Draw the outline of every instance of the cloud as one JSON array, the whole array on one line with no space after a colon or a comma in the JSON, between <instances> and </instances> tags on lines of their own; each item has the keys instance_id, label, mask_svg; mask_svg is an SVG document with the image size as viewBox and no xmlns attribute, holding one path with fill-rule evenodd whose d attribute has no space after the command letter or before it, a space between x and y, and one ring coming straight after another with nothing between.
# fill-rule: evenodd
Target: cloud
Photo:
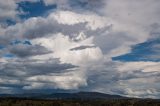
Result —
<instances>
[{"instance_id":1,"label":"cloud","mask_svg":"<svg viewBox=\"0 0 160 106\"><path fill-rule=\"evenodd\" d=\"M30 56L41 55L50 53L52 52L46 49L46 48L39 45L31 45L17 44L18 45L14 45L7 48L9 48L9 52L19 57L24 58Z\"/></svg>"},{"instance_id":2,"label":"cloud","mask_svg":"<svg viewBox=\"0 0 160 106\"><path fill-rule=\"evenodd\" d=\"M79 72L66 72L68 73L63 73L55 75L51 75L43 76L45 75L35 76L31 77L26 80L31 81L31 84L28 86L24 86L24 89L43 89L41 88L47 89L51 88L54 89L52 88L59 89L77 89L81 86L86 86L87 84L85 77Z\"/></svg>"},{"instance_id":3,"label":"cloud","mask_svg":"<svg viewBox=\"0 0 160 106\"><path fill-rule=\"evenodd\" d=\"M0 18L0 22L1 22L7 19L15 19L17 14L16 7L17 9L17 6L14 0L7 0L6 2L2 1L0 1L0 13L1 11Z\"/></svg>"},{"instance_id":4,"label":"cloud","mask_svg":"<svg viewBox=\"0 0 160 106\"><path fill-rule=\"evenodd\" d=\"M57 4L59 8L55 11L50 11L49 15L41 17L41 16L29 18L23 21L21 21L12 26L0 27L0 44L6 47L0 50L1 54L9 52L16 55L16 57L8 59L4 58L0 59L0 68L1 72L0 77L0 81L4 83L1 86L5 92L11 89L15 90L16 88L25 92L34 89L50 89L81 90L98 91L106 93L117 94L128 96L141 97L148 97L159 98L159 84L158 86L159 78L159 62L149 61L150 57L146 57L148 61L138 61L125 62L112 60L111 58L129 53L133 53L132 48L134 45L138 45L142 43L146 43L152 39L159 38L159 20L159 2L154 0L153 1L145 0L139 1L137 0L133 1L123 0L115 1L109 0L105 1L103 0L99 1L93 0L81 0L75 1L69 0L61 0L57 1L53 0L44 0L45 5ZM9 44L18 39L22 40L26 39L33 43L31 45L21 44L11 45ZM157 57L152 57L153 58L157 58L159 51L159 44L156 44L151 47L158 54L150 54ZM145 9L144 7L149 7Z\"/></svg>"},{"instance_id":5,"label":"cloud","mask_svg":"<svg viewBox=\"0 0 160 106\"><path fill-rule=\"evenodd\" d=\"M136 71L141 70L143 72L159 72L160 70L159 64L160 64L159 62L125 62L125 63L121 65L118 67L119 71L126 71L130 70L130 68L135 70Z\"/></svg>"},{"instance_id":6,"label":"cloud","mask_svg":"<svg viewBox=\"0 0 160 106\"><path fill-rule=\"evenodd\" d=\"M68 0L57 0L59 1L55 0L43 0L43 1L46 5L50 5L54 4L58 5L58 8L64 8L68 7Z\"/></svg>"},{"instance_id":7,"label":"cloud","mask_svg":"<svg viewBox=\"0 0 160 106\"><path fill-rule=\"evenodd\" d=\"M71 37L73 37L77 35L82 32L86 34L86 35L93 34L94 34L95 31L98 32L96 29L105 27L109 25L105 25L105 22L103 22L103 25L101 25L104 18L94 14L92 16L83 14L78 14L73 12L65 11L61 11L63 12L52 13L47 17L46 18L40 17L36 17L30 18L27 20L21 23L17 23L16 25L10 26L5 29L2 30L2 35L1 37L2 41L0 41L3 45L3 43L11 42L8 40L12 40L11 41L17 38L21 39L24 38L33 39L35 38L47 36L47 35L55 33L63 33L64 35L68 35ZM67 22L68 19L71 19L72 17L73 21L70 21L70 23ZM64 18L62 17L66 17L66 21Z\"/></svg>"},{"instance_id":8,"label":"cloud","mask_svg":"<svg viewBox=\"0 0 160 106\"><path fill-rule=\"evenodd\" d=\"M94 48L96 46L87 46L84 45L77 47L69 49L72 51L77 50L81 50L89 48Z\"/></svg>"},{"instance_id":9,"label":"cloud","mask_svg":"<svg viewBox=\"0 0 160 106\"><path fill-rule=\"evenodd\" d=\"M132 45L131 52L115 57L111 58L114 60L129 61L159 61L160 58L159 53L160 53L159 48L160 43L159 38L160 37L157 37L153 36L153 38L149 39L146 41L142 43L137 44L133 46Z\"/></svg>"},{"instance_id":10,"label":"cloud","mask_svg":"<svg viewBox=\"0 0 160 106\"><path fill-rule=\"evenodd\" d=\"M44 0L42 1L46 4L44 5L51 5L56 4L58 8L58 9L63 10L78 10L83 11L83 10L87 11L85 10L92 11L97 12L97 11L99 12L101 7L101 10L103 6L104 8L105 4L105 0L98 0L100 1L92 0L75 0L77 1L73 0L57 0L59 1L55 0Z\"/></svg>"},{"instance_id":11,"label":"cloud","mask_svg":"<svg viewBox=\"0 0 160 106\"><path fill-rule=\"evenodd\" d=\"M72 51L69 49L76 47L74 46L87 45L93 45L92 38L93 37L77 42L78 41L74 41L69 37L62 34L58 34L56 35L52 35L52 37L47 38L43 38L35 39L34 42L43 46L49 49L49 50L53 50L54 52L52 56L56 58L60 58L60 61L67 63L69 63L80 66L83 65L87 65L89 63L91 64L93 62L98 61L102 58L102 54L103 55L101 51L98 47L92 48L84 49L80 51Z\"/></svg>"},{"instance_id":12,"label":"cloud","mask_svg":"<svg viewBox=\"0 0 160 106\"><path fill-rule=\"evenodd\" d=\"M91 12L79 14L79 13L68 11L59 11L61 12L57 12L57 14L53 14L50 16L54 17L57 22L63 24L72 25L80 23L85 23L86 21L87 25L87 28L93 30L95 30L99 28L99 29L104 27L108 25L110 25L110 23L107 23L105 17L97 15L97 14ZM68 21L69 20L71 21Z\"/></svg>"},{"instance_id":13,"label":"cloud","mask_svg":"<svg viewBox=\"0 0 160 106\"><path fill-rule=\"evenodd\" d=\"M114 94L118 94L127 96L132 97L139 97L148 98L150 97L155 98L159 98L158 94L157 94L159 91L159 84L158 86L159 79L158 77L160 73L159 71L160 67L159 68L159 63L155 62L117 62L109 61L104 64L97 64L97 65L93 67L88 69L88 75L87 73L88 79L88 89L86 86L85 90L98 91L106 93Z\"/></svg>"},{"instance_id":14,"label":"cloud","mask_svg":"<svg viewBox=\"0 0 160 106\"><path fill-rule=\"evenodd\" d=\"M93 45L93 37L87 36L88 31L96 31L100 27L99 20L96 20L88 15L79 14L72 12L62 11L62 15L68 13L69 16L67 16L68 20L71 17L77 19L70 23L60 23L64 20L59 21L54 17L59 14L59 12L55 13L51 13L48 17L37 17L31 18L25 21L12 26L10 26L5 29L2 43L6 44L7 50L11 53L15 54L17 57L10 60L2 61L3 65L2 72L3 79L9 82L12 80L18 81L21 80L21 82L15 82L14 85L21 85L22 90L37 89L37 87L42 88L55 89L77 89L83 86L87 86L87 79L85 73L85 69L86 63L95 64L94 62L101 59L102 54L99 48L95 47L96 48L91 48L85 49L80 52L70 51L71 48L82 45ZM21 44L23 43L8 46L8 44L16 39L16 38L20 39L24 39L28 38L32 43L32 45L27 45ZM55 58L59 58L60 61L55 62ZM101 18L97 15L93 14L94 18L95 17ZM91 28L93 24L95 28ZM12 72L16 73L11 75ZM81 69L80 66L84 66ZM44 80L38 80L42 78ZM10 85L13 83L7 83ZM81 16L83 17L81 20ZM10 87L13 88L15 87Z\"/></svg>"},{"instance_id":15,"label":"cloud","mask_svg":"<svg viewBox=\"0 0 160 106\"><path fill-rule=\"evenodd\" d=\"M148 97L153 96L151 97L157 98L157 94L159 91L159 87L158 85L159 79L158 77L160 73L159 71L160 69L159 65L160 63L158 62L127 62L123 63L117 67L121 74L120 78L119 83L126 88L126 95L130 96L139 97ZM136 93L133 93L134 92Z\"/></svg>"},{"instance_id":16,"label":"cloud","mask_svg":"<svg viewBox=\"0 0 160 106\"><path fill-rule=\"evenodd\" d=\"M43 75L53 73L60 73L64 71L67 71L67 69L70 69L78 67L71 64L63 63L59 63L61 62L57 59L53 58L54 59L43 60L45 59L15 59L11 61L11 60L6 61L1 64L2 68L1 67L2 74L6 74L8 73L7 77L8 76L21 76L19 77L25 76L23 77L27 76L38 75ZM15 73L10 73L13 72Z\"/></svg>"},{"instance_id":17,"label":"cloud","mask_svg":"<svg viewBox=\"0 0 160 106\"><path fill-rule=\"evenodd\" d=\"M144 0L141 1L135 0L131 2L127 0L122 0L116 1L108 0L107 3L105 14L109 17L113 19L116 24L115 27L114 25L115 30L121 30L136 34L134 35L135 38L138 37L139 40L145 40L149 35L148 33L152 30L149 28L151 24L156 23L154 22L159 22L159 4L160 2L156 0L151 1L149 0L144 1ZM144 7L148 7L146 9L142 8ZM137 35L140 35L139 36L135 36Z\"/></svg>"},{"instance_id":18,"label":"cloud","mask_svg":"<svg viewBox=\"0 0 160 106\"><path fill-rule=\"evenodd\" d=\"M0 22L1 26L5 27L8 26L9 22L8 24L7 21L12 23L13 20L13 23L21 20L19 17L19 15L25 13L21 10L22 11L18 11L18 7L19 7L18 3L26 1L31 2L37 2L40 0L6 0L6 2L2 1L0 1L0 13L1 11L0 18Z\"/></svg>"},{"instance_id":19,"label":"cloud","mask_svg":"<svg viewBox=\"0 0 160 106\"><path fill-rule=\"evenodd\" d=\"M0 87L0 93L3 94L13 94L11 93L15 92L15 90L10 88L11 87Z\"/></svg>"},{"instance_id":20,"label":"cloud","mask_svg":"<svg viewBox=\"0 0 160 106\"><path fill-rule=\"evenodd\" d=\"M77 89L78 87L83 85L84 82L85 84L85 79L81 78L82 77L81 74L76 74L77 72L75 71L74 70L72 75L71 70L77 68L76 66L70 64L64 63L59 63L61 62L57 59L42 60L24 59L17 59L15 60L8 60L8 62L5 62L1 63L1 69L0 67L1 72L0 77L1 87L9 87L11 90L12 88L14 89L19 86L20 86L21 90L26 87L35 83L40 83L44 81L45 83L49 83L48 87L49 86L53 86L58 89L59 88L64 89L68 87L71 87L67 89L72 89L72 86L69 86L73 84L73 89ZM31 82L32 78L38 78L37 81L32 81ZM65 84L64 86L62 85L57 85L60 84ZM80 85L78 84L79 82L80 80ZM71 80L67 80L68 78ZM34 88L35 87L31 88L34 89ZM74 75L75 77L72 76ZM51 80L46 80L49 79ZM68 77L72 77L70 78ZM67 74L64 74L65 73ZM67 85L68 84L70 85Z\"/></svg>"}]
</instances>

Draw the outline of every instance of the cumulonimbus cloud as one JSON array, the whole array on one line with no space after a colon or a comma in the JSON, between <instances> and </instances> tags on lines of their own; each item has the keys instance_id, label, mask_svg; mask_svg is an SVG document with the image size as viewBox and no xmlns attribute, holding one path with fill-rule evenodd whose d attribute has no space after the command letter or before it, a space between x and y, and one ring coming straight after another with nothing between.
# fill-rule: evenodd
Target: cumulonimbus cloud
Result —
<instances>
[{"instance_id":1,"label":"cumulonimbus cloud","mask_svg":"<svg viewBox=\"0 0 160 106\"><path fill-rule=\"evenodd\" d=\"M159 27L158 29L159 22L159 1L153 0L154 1L145 0L140 1L136 0L131 2L127 0L111 1L113 0L102 0L98 2L94 0L78 0L85 5L82 5L77 7L76 1L68 0L62 0L58 1L52 0L47 0L43 2L47 5L56 4L60 7L55 11L51 11L48 16L42 17L40 16L36 17L32 17L28 19L7 27L0 27L0 32L2 36L0 36L0 43L6 46L0 51L4 51L1 53L9 52L18 56L10 59L0 56L4 59L0 59L1 67L1 76L0 82L4 82L1 86L2 92L10 91L14 92L16 88L15 85L20 87L16 89L20 89L25 91L35 89L63 89L68 90L72 89L83 90L89 90L122 95L138 97L148 97L159 98L158 91L159 93L159 86L158 84L159 80L158 76L160 72L159 62L150 61L150 62L143 61L129 62L115 61L111 58L132 52L132 46L140 43L145 42L149 39L155 38L159 32ZM32 45L25 45L21 44L15 45L10 45L10 42L18 38L21 39L26 39L32 42ZM154 49L159 49L159 43L152 48ZM105 2L101 8L97 6ZM85 11L80 7L84 6L87 11ZM94 11L98 8L99 8L99 11ZM6 83L10 85L9 89ZM156 56L151 58L157 58ZM146 80L150 80L147 83ZM145 9L144 7L149 7Z\"/></svg>"}]
</instances>

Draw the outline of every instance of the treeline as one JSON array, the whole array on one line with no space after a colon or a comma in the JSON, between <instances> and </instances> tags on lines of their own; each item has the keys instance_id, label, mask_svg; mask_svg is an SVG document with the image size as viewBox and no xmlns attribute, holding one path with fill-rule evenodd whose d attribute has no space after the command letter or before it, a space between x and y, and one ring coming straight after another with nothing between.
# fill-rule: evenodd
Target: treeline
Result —
<instances>
[{"instance_id":1,"label":"treeline","mask_svg":"<svg viewBox=\"0 0 160 106\"><path fill-rule=\"evenodd\" d=\"M160 100L144 99L118 99L102 100L44 100L28 99L11 98L1 98L0 101L0 106L160 106Z\"/></svg>"}]
</instances>

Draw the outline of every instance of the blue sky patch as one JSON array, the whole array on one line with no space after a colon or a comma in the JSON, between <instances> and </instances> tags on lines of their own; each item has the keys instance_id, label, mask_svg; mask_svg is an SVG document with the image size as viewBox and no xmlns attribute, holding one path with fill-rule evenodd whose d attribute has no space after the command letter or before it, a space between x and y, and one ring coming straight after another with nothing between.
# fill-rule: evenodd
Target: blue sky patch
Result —
<instances>
[{"instance_id":1,"label":"blue sky patch","mask_svg":"<svg viewBox=\"0 0 160 106\"><path fill-rule=\"evenodd\" d=\"M74 1L70 1L70 6L72 7L74 7L79 8L77 7L81 8L85 8L86 7L88 3L84 1L76 0Z\"/></svg>"},{"instance_id":2,"label":"blue sky patch","mask_svg":"<svg viewBox=\"0 0 160 106\"><path fill-rule=\"evenodd\" d=\"M114 60L127 61L153 61L157 62L160 61L160 39L158 38L159 39L155 39L149 40L143 43L138 44L132 47L132 49L131 53L126 54L119 56L111 58Z\"/></svg>"},{"instance_id":3,"label":"blue sky patch","mask_svg":"<svg viewBox=\"0 0 160 106\"><path fill-rule=\"evenodd\" d=\"M20 40L15 40L11 42L11 45L14 45L22 43Z\"/></svg>"},{"instance_id":4,"label":"blue sky patch","mask_svg":"<svg viewBox=\"0 0 160 106\"><path fill-rule=\"evenodd\" d=\"M16 23L15 21L8 19L7 18L6 22L8 26L13 25L17 24Z\"/></svg>"},{"instance_id":5,"label":"blue sky patch","mask_svg":"<svg viewBox=\"0 0 160 106\"><path fill-rule=\"evenodd\" d=\"M2 45L0 45L0 46L0 50L4 48L6 47Z\"/></svg>"},{"instance_id":6,"label":"blue sky patch","mask_svg":"<svg viewBox=\"0 0 160 106\"><path fill-rule=\"evenodd\" d=\"M23 43L23 44L28 45L32 45L30 41L29 40L25 40Z\"/></svg>"},{"instance_id":7,"label":"blue sky patch","mask_svg":"<svg viewBox=\"0 0 160 106\"><path fill-rule=\"evenodd\" d=\"M21 2L18 4L19 6L18 10L20 10L18 11L22 10L26 13L25 14L21 14L20 17L22 19L26 19L30 17L34 17L41 16L45 15L47 11L54 9L58 8L57 7L56 5L52 5L46 6L45 5L43 1L35 2L30 2L24 1L26 2Z\"/></svg>"},{"instance_id":8,"label":"blue sky patch","mask_svg":"<svg viewBox=\"0 0 160 106\"><path fill-rule=\"evenodd\" d=\"M15 55L8 53L9 54L4 54L3 57L8 58L14 58L15 56Z\"/></svg>"},{"instance_id":9,"label":"blue sky patch","mask_svg":"<svg viewBox=\"0 0 160 106\"><path fill-rule=\"evenodd\" d=\"M21 44L28 45L32 45L32 43L28 40L20 41L22 40L15 40L13 41L9 44L14 45Z\"/></svg>"}]
</instances>

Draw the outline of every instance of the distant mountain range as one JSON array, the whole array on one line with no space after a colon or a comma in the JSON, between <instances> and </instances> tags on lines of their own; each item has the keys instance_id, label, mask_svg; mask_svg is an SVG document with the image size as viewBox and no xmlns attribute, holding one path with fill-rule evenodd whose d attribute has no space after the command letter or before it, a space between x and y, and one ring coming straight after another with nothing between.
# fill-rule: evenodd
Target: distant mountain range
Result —
<instances>
[{"instance_id":1,"label":"distant mountain range","mask_svg":"<svg viewBox=\"0 0 160 106\"><path fill-rule=\"evenodd\" d=\"M29 94L0 94L0 97L11 97L22 98L26 98L41 99L80 99L84 100L95 99L124 99L128 97L124 97L119 95L113 95L107 94L96 92L79 92L77 93L60 93L44 94L35 94L37 93Z\"/></svg>"}]
</instances>

